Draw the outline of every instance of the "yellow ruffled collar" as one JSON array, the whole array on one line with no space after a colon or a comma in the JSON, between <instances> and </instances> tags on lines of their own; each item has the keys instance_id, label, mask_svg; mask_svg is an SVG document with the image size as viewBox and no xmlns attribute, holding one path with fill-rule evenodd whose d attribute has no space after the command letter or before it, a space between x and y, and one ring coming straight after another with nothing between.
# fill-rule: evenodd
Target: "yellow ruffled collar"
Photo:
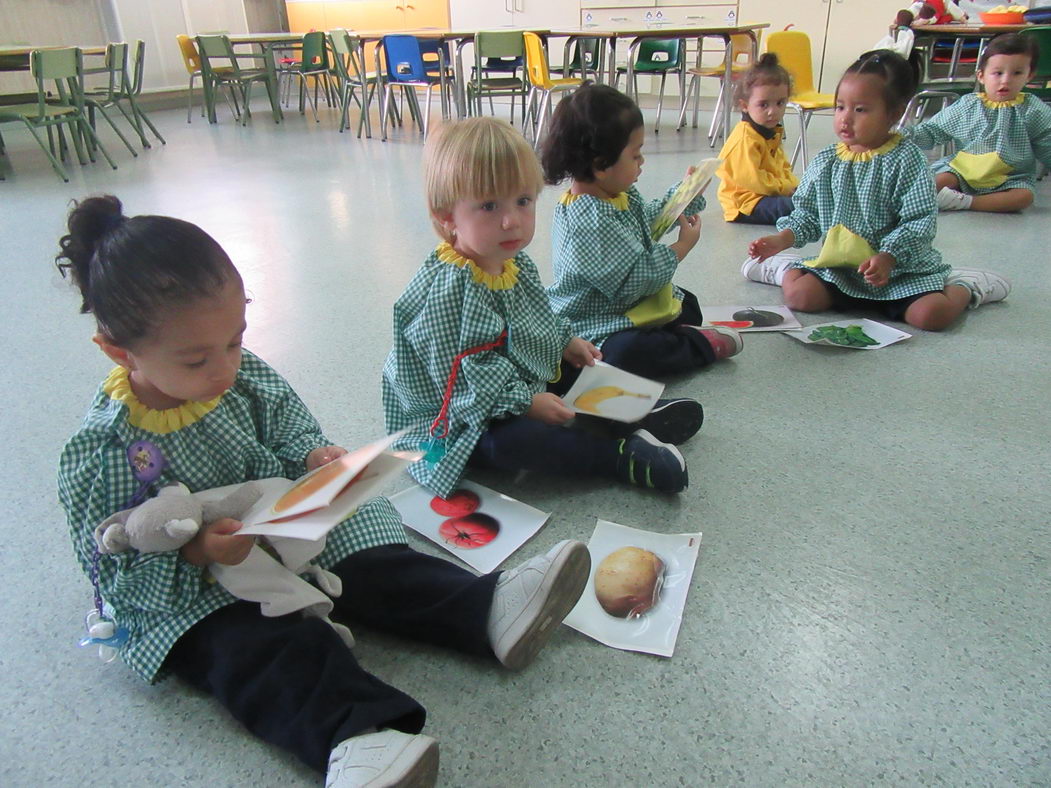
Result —
<instances>
[{"instance_id":1,"label":"yellow ruffled collar","mask_svg":"<svg viewBox=\"0 0 1051 788\"><path fill-rule=\"evenodd\" d=\"M1026 95L1020 92L1013 100L1000 102L989 99L985 93L978 94L984 106L991 109L997 109L1017 106L1025 102Z\"/></svg>"},{"instance_id":2,"label":"yellow ruffled collar","mask_svg":"<svg viewBox=\"0 0 1051 788\"><path fill-rule=\"evenodd\" d=\"M206 402L187 401L177 407L161 410L152 409L143 404L133 392L130 382L128 370L119 366L112 370L104 382L102 388L103 392L113 400L124 404L128 410L128 422L133 426L155 434L168 434L177 431L198 421L217 406L223 395Z\"/></svg>"},{"instance_id":3,"label":"yellow ruffled collar","mask_svg":"<svg viewBox=\"0 0 1051 788\"><path fill-rule=\"evenodd\" d=\"M474 281L483 285L491 290L510 290L517 284L519 269L512 257L503 262L503 272L499 275L493 275L483 270L472 260L461 255L447 242L442 242L437 248L436 252L439 260L463 268L467 268L471 273Z\"/></svg>"},{"instance_id":4,"label":"yellow ruffled collar","mask_svg":"<svg viewBox=\"0 0 1051 788\"><path fill-rule=\"evenodd\" d=\"M841 142L836 145L836 154L841 160L852 162L859 162L870 161L876 156L886 153L895 148L900 142L902 138L900 134L895 133L890 136L886 142L877 148L861 152L856 152L850 151L846 143Z\"/></svg>"},{"instance_id":5,"label":"yellow ruffled collar","mask_svg":"<svg viewBox=\"0 0 1051 788\"><path fill-rule=\"evenodd\" d=\"M627 192L623 192L611 198L594 197L610 204L618 210L627 210L629 206L629 198ZM566 191L560 199L560 203L567 206L571 204L581 197L594 195L575 194L570 191Z\"/></svg>"}]
</instances>

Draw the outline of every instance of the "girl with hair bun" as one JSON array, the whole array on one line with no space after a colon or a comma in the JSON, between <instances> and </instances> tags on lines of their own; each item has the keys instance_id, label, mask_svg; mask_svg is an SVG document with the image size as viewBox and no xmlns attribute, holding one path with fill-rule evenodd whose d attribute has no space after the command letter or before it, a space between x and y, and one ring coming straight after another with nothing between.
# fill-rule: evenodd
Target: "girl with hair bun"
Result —
<instances>
[{"instance_id":1,"label":"girl with hair bun","mask_svg":"<svg viewBox=\"0 0 1051 788\"><path fill-rule=\"evenodd\" d=\"M126 217L116 196L86 198L71 210L57 265L80 289L83 310L96 318L95 342L117 365L98 389L81 429L67 442L60 459L59 492L77 558L95 587L97 615L121 635L112 643L126 664L149 683L172 673L214 697L250 732L289 751L326 776L329 788L365 785L433 785L438 769L437 742L421 733L426 712L415 699L366 672L334 627L317 617L263 614L259 605L237 599L209 577L208 565L241 565L254 548L256 537L237 533L243 524L228 517L202 527L184 547L166 552L101 554L95 547L95 526L175 481L195 492L267 477L296 478L347 453L327 439L316 420L282 376L242 346L247 304L241 277L220 244L194 224L164 216ZM484 657L516 670L529 664L576 600L587 574L587 550L578 542L563 542L515 569L477 577L454 563L409 549L399 514L387 499L376 496L331 530L315 563L327 572L308 572L332 598L334 619Z\"/></svg>"},{"instance_id":2,"label":"girl with hair bun","mask_svg":"<svg viewBox=\"0 0 1051 788\"><path fill-rule=\"evenodd\" d=\"M726 221L753 224L774 224L778 219L791 213L793 194L799 182L783 149L784 130L782 123L791 89L791 78L774 53L765 53L739 80L736 91L737 101L742 113L742 119L727 139L719 155L723 162L717 172L720 182L718 196Z\"/></svg>"}]
</instances>

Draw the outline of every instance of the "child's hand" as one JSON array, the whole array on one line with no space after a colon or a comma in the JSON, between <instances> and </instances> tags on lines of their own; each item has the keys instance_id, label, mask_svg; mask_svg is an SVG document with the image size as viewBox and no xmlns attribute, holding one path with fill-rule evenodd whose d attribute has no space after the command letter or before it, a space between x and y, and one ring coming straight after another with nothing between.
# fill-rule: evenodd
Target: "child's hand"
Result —
<instances>
[{"instance_id":1,"label":"child's hand","mask_svg":"<svg viewBox=\"0 0 1051 788\"><path fill-rule=\"evenodd\" d=\"M701 224L699 214L690 216L680 215L676 221L679 227L678 240L669 246L681 262L699 240Z\"/></svg>"},{"instance_id":2,"label":"child's hand","mask_svg":"<svg viewBox=\"0 0 1051 788\"><path fill-rule=\"evenodd\" d=\"M244 526L240 521L230 518L223 518L202 527L194 537L180 549L180 553L185 560L196 566L205 566L212 563L228 565L236 565L245 560L254 544L254 536L236 534Z\"/></svg>"},{"instance_id":3,"label":"child's hand","mask_svg":"<svg viewBox=\"0 0 1051 788\"><path fill-rule=\"evenodd\" d=\"M696 167L694 166L689 166L686 172L686 173L685 177L689 177L691 175L696 171Z\"/></svg>"},{"instance_id":4,"label":"child's hand","mask_svg":"<svg viewBox=\"0 0 1051 788\"><path fill-rule=\"evenodd\" d=\"M571 420L575 416L574 412L567 407L562 399L553 393L546 392L533 395L532 403L525 415L530 418L552 425L561 425Z\"/></svg>"},{"instance_id":5,"label":"child's hand","mask_svg":"<svg viewBox=\"0 0 1051 788\"><path fill-rule=\"evenodd\" d=\"M601 359L602 355L600 350L591 343L579 337L573 337L567 345L563 353L563 359L576 368L581 368L584 366L593 366L596 359Z\"/></svg>"},{"instance_id":6,"label":"child's hand","mask_svg":"<svg viewBox=\"0 0 1051 788\"><path fill-rule=\"evenodd\" d=\"M784 233L779 233L774 235L764 236L754 240L749 244L748 251L750 256L760 261L764 260L787 249L791 244L791 239L785 237Z\"/></svg>"},{"instance_id":7,"label":"child's hand","mask_svg":"<svg viewBox=\"0 0 1051 788\"><path fill-rule=\"evenodd\" d=\"M329 445L331 446L320 447L313 450L307 455L306 462L306 468L308 472L331 462L347 454L347 450L339 446Z\"/></svg>"},{"instance_id":8,"label":"child's hand","mask_svg":"<svg viewBox=\"0 0 1051 788\"><path fill-rule=\"evenodd\" d=\"M887 253L878 253L865 261L858 267L858 272L863 275L866 282L870 285L878 288L887 285L889 281L889 275L896 262L895 258Z\"/></svg>"}]
</instances>

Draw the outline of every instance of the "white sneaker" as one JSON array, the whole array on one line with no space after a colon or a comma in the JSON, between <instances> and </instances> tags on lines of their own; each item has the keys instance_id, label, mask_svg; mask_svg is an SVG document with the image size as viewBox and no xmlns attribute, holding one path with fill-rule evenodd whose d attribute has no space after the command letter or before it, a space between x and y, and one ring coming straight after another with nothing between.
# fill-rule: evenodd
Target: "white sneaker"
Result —
<instances>
[{"instance_id":1,"label":"white sneaker","mask_svg":"<svg viewBox=\"0 0 1051 788\"><path fill-rule=\"evenodd\" d=\"M949 272L946 281L946 286L957 285L968 288L971 292L970 310L982 305L1004 300L1010 292L1011 284L1007 279L995 273L974 269L954 269Z\"/></svg>"},{"instance_id":2,"label":"white sneaker","mask_svg":"<svg viewBox=\"0 0 1051 788\"><path fill-rule=\"evenodd\" d=\"M762 261L752 257L745 260L741 267L741 272L744 277L749 280L776 286L781 286L785 272L802 258L796 254L781 253L770 257Z\"/></svg>"},{"instance_id":3,"label":"white sneaker","mask_svg":"<svg viewBox=\"0 0 1051 788\"><path fill-rule=\"evenodd\" d=\"M942 187L938 192L936 197L939 210L944 211L951 211L966 210L970 209L973 197L964 193L947 187Z\"/></svg>"},{"instance_id":4,"label":"white sneaker","mask_svg":"<svg viewBox=\"0 0 1051 788\"><path fill-rule=\"evenodd\" d=\"M436 783L439 760L438 743L434 738L421 734L408 734L390 729L348 738L335 747L330 755L324 788L429 788Z\"/></svg>"},{"instance_id":5,"label":"white sneaker","mask_svg":"<svg viewBox=\"0 0 1051 788\"><path fill-rule=\"evenodd\" d=\"M513 569L503 572L496 586L488 622L488 635L495 655L504 666L512 670L519 670L531 662L578 600L588 579L591 561L587 547L581 542L568 540L559 543L544 555L535 557Z\"/></svg>"}]
</instances>

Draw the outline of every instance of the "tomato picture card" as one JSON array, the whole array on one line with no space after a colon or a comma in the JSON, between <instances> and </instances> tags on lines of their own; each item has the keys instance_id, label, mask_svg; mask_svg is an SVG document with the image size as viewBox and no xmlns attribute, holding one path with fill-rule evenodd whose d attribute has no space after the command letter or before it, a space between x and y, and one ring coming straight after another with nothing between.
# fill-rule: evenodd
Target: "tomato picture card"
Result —
<instances>
[{"instance_id":1,"label":"tomato picture card","mask_svg":"<svg viewBox=\"0 0 1051 788\"><path fill-rule=\"evenodd\" d=\"M765 306L702 306L703 325L724 326L732 328L740 332L791 331L802 329L802 325L788 307L781 305L769 305Z\"/></svg>"},{"instance_id":2,"label":"tomato picture card","mask_svg":"<svg viewBox=\"0 0 1051 788\"><path fill-rule=\"evenodd\" d=\"M389 497L406 526L442 547L479 572L488 573L494 570L544 525L551 515L476 483L464 480L445 500L419 485Z\"/></svg>"},{"instance_id":3,"label":"tomato picture card","mask_svg":"<svg viewBox=\"0 0 1051 788\"><path fill-rule=\"evenodd\" d=\"M673 654L701 541L701 533L673 534L658 534L599 519L587 547L591 556L591 573L579 601L564 621L566 625L610 647L668 657Z\"/></svg>"},{"instance_id":4,"label":"tomato picture card","mask_svg":"<svg viewBox=\"0 0 1051 788\"><path fill-rule=\"evenodd\" d=\"M571 388L563 397L565 404L575 412L598 416L627 423L637 422L651 411L664 390L664 384L631 373L597 360L594 365L584 367Z\"/></svg>"}]
</instances>

